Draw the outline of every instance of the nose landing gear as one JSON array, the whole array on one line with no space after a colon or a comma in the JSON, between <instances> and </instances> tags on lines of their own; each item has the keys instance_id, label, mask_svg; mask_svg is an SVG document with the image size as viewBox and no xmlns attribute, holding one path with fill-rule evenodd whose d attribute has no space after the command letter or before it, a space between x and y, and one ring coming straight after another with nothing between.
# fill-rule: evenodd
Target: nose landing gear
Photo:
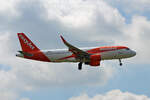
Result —
<instances>
[{"instance_id":1,"label":"nose landing gear","mask_svg":"<svg viewBox=\"0 0 150 100\"><path fill-rule=\"evenodd\" d=\"M122 66L123 65L121 61L121 59L119 59L119 63L121 64L118 65Z\"/></svg>"},{"instance_id":2,"label":"nose landing gear","mask_svg":"<svg viewBox=\"0 0 150 100\"><path fill-rule=\"evenodd\" d=\"M78 70L82 70L82 63L81 61L78 65Z\"/></svg>"}]
</instances>

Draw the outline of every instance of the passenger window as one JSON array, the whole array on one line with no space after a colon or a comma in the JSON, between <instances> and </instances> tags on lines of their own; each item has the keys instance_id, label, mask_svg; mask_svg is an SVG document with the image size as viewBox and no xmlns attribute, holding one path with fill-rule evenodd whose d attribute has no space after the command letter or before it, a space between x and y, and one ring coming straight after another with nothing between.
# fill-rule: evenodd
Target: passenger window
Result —
<instances>
[{"instance_id":1,"label":"passenger window","mask_svg":"<svg viewBox=\"0 0 150 100\"><path fill-rule=\"evenodd\" d=\"M126 48L126 50L131 50L128 48Z\"/></svg>"}]
</instances>

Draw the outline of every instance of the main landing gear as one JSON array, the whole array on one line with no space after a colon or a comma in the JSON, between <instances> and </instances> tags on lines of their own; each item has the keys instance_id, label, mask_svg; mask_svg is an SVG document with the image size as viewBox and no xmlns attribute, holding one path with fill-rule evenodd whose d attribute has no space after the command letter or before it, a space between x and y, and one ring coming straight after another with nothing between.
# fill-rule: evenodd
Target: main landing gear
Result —
<instances>
[{"instance_id":1,"label":"main landing gear","mask_svg":"<svg viewBox=\"0 0 150 100\"><path fill-rule=\"evenodd\" d=\"M81 70L82 70L82 63L81 61L78 65L78 69Z\"/></svg>"},{"instance_id":2,"label":"main landing gear","mask_svg":"<svg viewBox=\"0 0 150 100\"><path fill-rule=\"evenodd\" d=\"M122 66L123 65L121 61L121 59L119 59L120 66Z\"/></svg>"}]
</instances>

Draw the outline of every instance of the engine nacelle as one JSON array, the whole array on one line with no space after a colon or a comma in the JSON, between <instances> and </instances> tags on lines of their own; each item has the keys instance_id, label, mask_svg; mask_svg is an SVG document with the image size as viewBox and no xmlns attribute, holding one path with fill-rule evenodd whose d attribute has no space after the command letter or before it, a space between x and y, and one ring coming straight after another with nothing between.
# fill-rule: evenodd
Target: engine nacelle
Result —
<instances>
[{"instance_id":1,"label":"engine nacelle","mask_svg":"<svg viewBox=\"0 0 150 100\"><path fill-rule=\"evenodd\" d=\"M101 56L102 55L92 55L91 54L90 59L89 65L94 66L100 66Z\"/></svg>"}]
</instances>

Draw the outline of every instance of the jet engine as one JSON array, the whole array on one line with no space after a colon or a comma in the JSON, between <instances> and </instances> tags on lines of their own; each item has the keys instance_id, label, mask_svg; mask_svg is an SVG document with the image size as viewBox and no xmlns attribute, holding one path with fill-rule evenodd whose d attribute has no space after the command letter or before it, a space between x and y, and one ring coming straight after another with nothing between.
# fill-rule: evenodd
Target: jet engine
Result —
<instances>
[{"instance_id":1,"label":"jet engine","mask_svg":"<svg viewBox=\"0 0 150 100\"><path fill-rule=\"evenodd\" d=\"M100 64L101 59L101 55L91 55L90 58L90 62L85 62L85 64L93 66L99 66Z\"/></svg>"}]
</instances>

